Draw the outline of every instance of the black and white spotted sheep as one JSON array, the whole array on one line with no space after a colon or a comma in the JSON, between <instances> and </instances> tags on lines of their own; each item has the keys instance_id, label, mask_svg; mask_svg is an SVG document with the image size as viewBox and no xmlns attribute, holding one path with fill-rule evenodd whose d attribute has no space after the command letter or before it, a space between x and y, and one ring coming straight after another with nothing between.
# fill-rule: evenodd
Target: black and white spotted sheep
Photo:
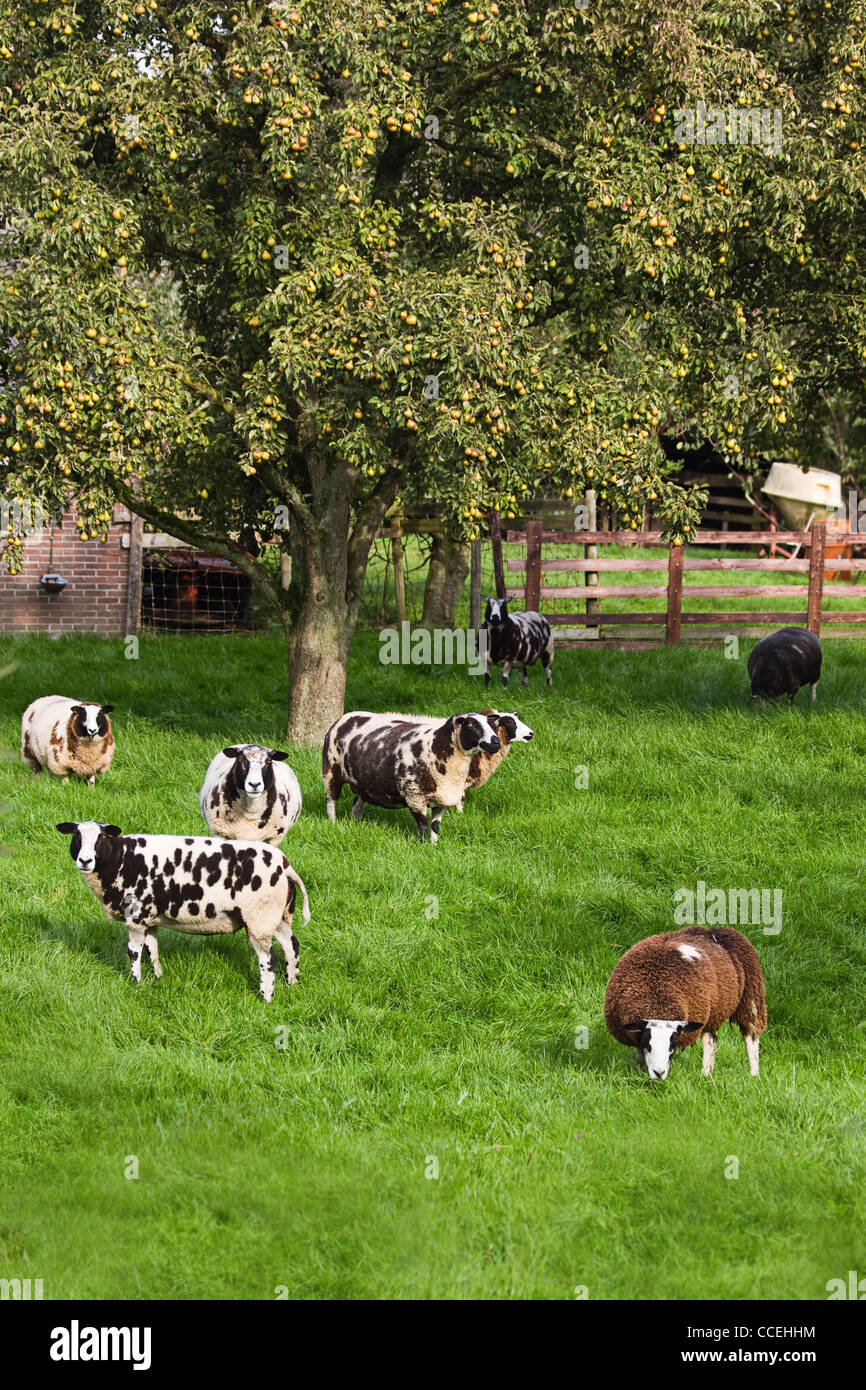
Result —
<instances>
[{"instance_id":1,"label":"black and white spotted sheep","mask_svg":"<svg viewBox=\"0 0 866 1390\"><path fill-rule=\"evenodd\" d=\"M747 666L753 699L776 698L786 693L791 703L801 686L810 684L812 701L816 701L817 685L821 673L822 649L819 638L806 628L789 626L776 631L756 643L749 655Z\"/></svg>"},{"instance_id":2,"label":"black and white spotted sheep","mask_svg":"<svg viewBox=\"0 0 866 1390\"><path fill-rule=\"evenodd\" d=\"M294 983L298 975L298 943L291 929L297 888L301 888L304 922L311 918L305 885L279 849L247 841L161 835L123 835L116 825L88 821L59 823L56 828L62 834L71 836L71 857L109 918L126 923L133 981L140 982L142 954L148 953L156 978L161 977L156 930L161 924L183 932L206 935L232 933L243 928L259 962L261 998L269 1002L273 996L277 958L273 943L275 939L284 951L286 983Z\"/></svg>"},{"instance_id":3,"label":"black and white spotted sheep","mask_svg":"<svg viewBox=\"0 0 866 1390\"><path fill-rule=\"evenodd\" d=\"M115 752L115 742L108 716L114 707L93 702L82 702L54 695L40 698L30 704L22 716L22 760L35 772L45 770L64 778L72 774L86 778L89 785L95 784L96 778L108 770Z\"/></svg>"},{"instance_id":4,"label":"black and white spotted sheep","mask_svg":"<svg viewBox=\"0 0 866 1390\"><path fill-rule=\"evenodd\" d=\"M512 667L516 665L520 667L522 684L527 685L527 666L540 660L549 686L552 682L552 663L554 655L554 646L550 623L538 612L524 611L513 614L508 613L508 600L489 597L486 601L485 618L481 629L487 632L487 643L485 684L489 684L491 665L503 667L502 685L507 688Z\"/></svg>"},{"instance_id":5,"label":"black and white spotted sheep","mask_svg":"<svg viewBox=\"0 0 866 1390\"><path fill-rule=\"evenodd\" d=\"M200 793L200 809L205 822L212 834L228 838L262 841L278 845L298 819L302 805L301 791L295 772L285 763L288 753L252 744L227 747L215 756L209 766Z\"/></svg>"},{"instance_id":6,"label":"black and white spotted sheep","mask_svg":"<svg viewBox=\"0 0 866 1390\"><path fill-rule=\"evenodd\" d=\"M420 722L410 717L357 711L342 716L329 730L324 741L322 767L329 819L336 821L336 803L346 783L354 794L353 816L360 820L366 803L385 808L407 807L414 817L421 840L437 841L445 807L460 805L473 757L479 752L496 752L501 742L481 714L459 714L440 721ZM433 811L428 831L428 809Z\"/></svg>"}]
</instances>

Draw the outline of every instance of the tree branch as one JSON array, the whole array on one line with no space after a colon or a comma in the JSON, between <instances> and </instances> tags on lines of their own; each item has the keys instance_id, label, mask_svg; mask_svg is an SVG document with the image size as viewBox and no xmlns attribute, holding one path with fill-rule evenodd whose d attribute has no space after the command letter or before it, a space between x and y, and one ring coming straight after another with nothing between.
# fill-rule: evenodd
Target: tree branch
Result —
<instances>
[{"instance_id":1,"label":"tree branch","mask_svg":"<svg viewBox=\"0 0 866 1390\"><path fill-rule=\"evenodd\" d=\"M227 538L212 535L173 513L162 510L136 494L125 484L118 481L112 489L119 500L153 526L197 548L205 548L217 555L233 562L272 603L282 621L285 625L285 603L282 590L275 582L267 570L240 545Z\"/></svg>"}]
</instances>

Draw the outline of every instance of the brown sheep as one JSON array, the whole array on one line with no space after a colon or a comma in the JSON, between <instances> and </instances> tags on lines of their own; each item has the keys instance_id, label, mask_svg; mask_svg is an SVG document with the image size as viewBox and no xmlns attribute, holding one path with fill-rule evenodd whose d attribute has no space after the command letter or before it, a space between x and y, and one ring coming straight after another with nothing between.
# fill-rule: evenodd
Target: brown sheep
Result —
<instances>
[{"instance_id":1,"label":"brown sheep","mask_svg":"<svg viewBox=\"0 0 866 1390\"><path fill-rule=\"evenodd\" d=\"M703 1043L703 1074L711 1076L715 1062L718 1028L726 1020L741 1027L752 1075L759 1075L759 1039L767 1024L764 984L759 958L749 939L730 927L689 927L643 939L624 954L616 966L607 987L604 1004L605 1024L616 1040L637 1049L638 1060L644 1062L652 1079L666 1079L675 1049L693 1045L701 1035Z\"/></svg>"}]
</instances>

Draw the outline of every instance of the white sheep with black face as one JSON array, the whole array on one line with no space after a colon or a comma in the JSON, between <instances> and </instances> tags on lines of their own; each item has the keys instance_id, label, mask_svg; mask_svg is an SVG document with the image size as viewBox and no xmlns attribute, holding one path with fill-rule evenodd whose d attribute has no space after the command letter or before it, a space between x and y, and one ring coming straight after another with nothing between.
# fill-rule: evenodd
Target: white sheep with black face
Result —
<instances>
[{"instance_id":1,"label":"white sheep with black face","mask_svg":"<svg viewBox=\"0 0 866 1390\"><path fill-rule=\"evenodd\" d=\"M302 806L301 790L296 776L286 762L288 753L254 744L228 746L214 757L207 771L200 793L200 808L205 822L212 834L233 838L265 841L274 844L279 843L298 820Z\"/></svg>"},{"instance_id":2,"label":"white sheep with black face","mask_svg":"<svg viewBox=\"0 0 866 1390\"><path fill-rule=\"evenodd\" d=\"M108 715L115 707L53 695L39 698L30 704L22 716L22 760L35 772L45 770L64 778L72 774L84 777L91 786L109 768L115 751L115 743Z\"/></svg>"}]
</instances>

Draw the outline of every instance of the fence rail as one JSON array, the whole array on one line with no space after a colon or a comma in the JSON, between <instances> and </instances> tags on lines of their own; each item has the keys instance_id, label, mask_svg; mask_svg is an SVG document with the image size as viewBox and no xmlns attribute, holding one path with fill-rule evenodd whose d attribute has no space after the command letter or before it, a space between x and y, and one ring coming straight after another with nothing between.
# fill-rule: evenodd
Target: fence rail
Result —
<instances>
[{"instance_id":1,"label":"fence rail","mask_svg":"<svg viewBox=\"0 0 866 1390\"><path fill-rule=\"evenodd\" d=\"M506 570L526 574L523 588L500 586L506 597L523 597L525 609L539 610L543 599L584 599L585 612L545 614L553 625L599 629L626 625L665 626L664 643L679 645L683 626L747 624L770 625L803 623L818 635L823 624L854 624L866 622L866 585L832 583L832 598L864 598L864 609L830 612L823 609L825 575L828 571L859 572L866 570L866 560L827 555L827 544L850 543L851 533L816 522L809 531L730 531L698 530L690 546L750 546L779 544L807 550L806 557L711 557L689 553L689 547L669 545L666 557L609 557L585 552L585 558L544 556L544 548L563 545L659 547L662 543L661 531L625 532L560 532L545 530L541 521L530 521L524 531L508 530L506 540L525 544L525 557L507 559ZM683 611L683 600L697 598L787 598L804 606L790 611ZM806 583L740 583L708 585L684 583L686 573L741 570L805 576ZM665 608L651 612L600 612L600 599L665 598ZM665 576L660 583L599 584L598 576L618 572L647 572ZM542 585L542 576L571 573L584 576L582 586ZM628 647L660 644L656 642L627 642Z\"/></svg>"}]
</instances>

